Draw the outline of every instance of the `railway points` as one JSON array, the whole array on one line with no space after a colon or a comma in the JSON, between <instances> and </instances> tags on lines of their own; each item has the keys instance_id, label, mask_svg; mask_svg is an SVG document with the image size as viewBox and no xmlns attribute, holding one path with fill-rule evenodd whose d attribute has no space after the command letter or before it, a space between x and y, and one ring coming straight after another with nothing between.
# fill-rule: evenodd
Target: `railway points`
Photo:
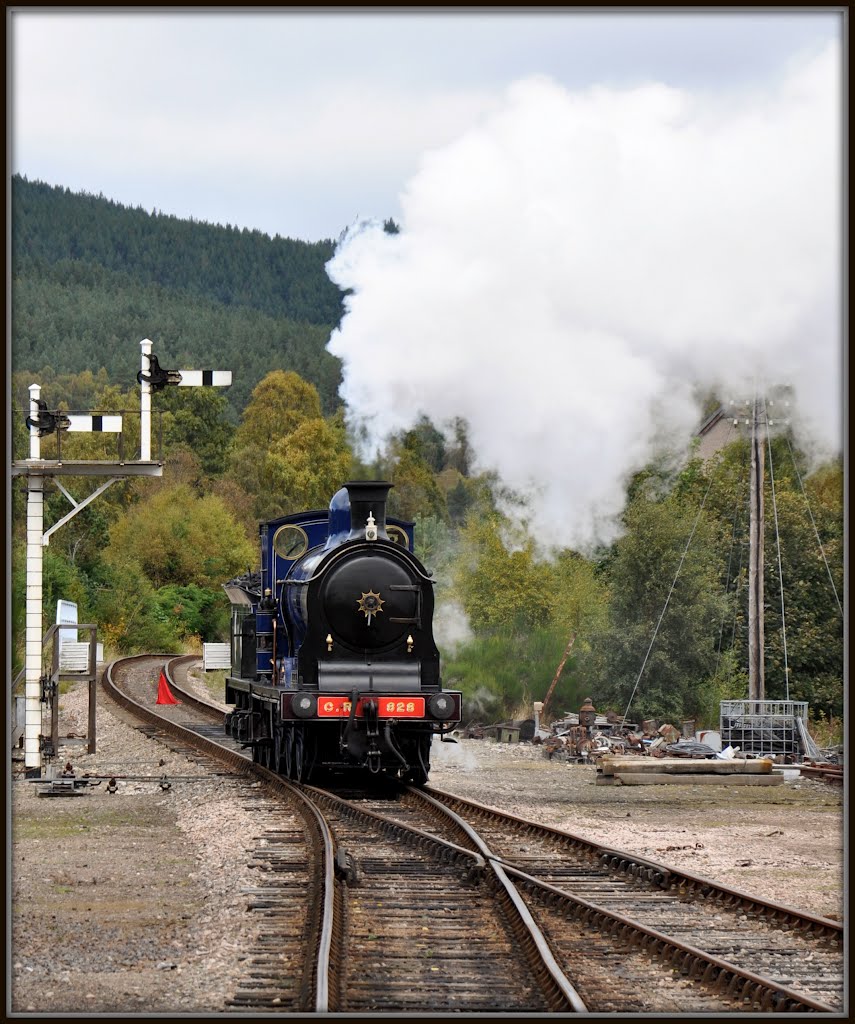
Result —
<instances>
[{"instance_id":1,"label":"railway points","mask_svg":"<svg viewBox=\"0 0 855 1024\"><path fill-rule=\"evenodd\" d=\"M435 966L437 975L459 960L431 934L420 931L432 925L416 913L428 891L435 905L448 907L441 916L444 943L465 918L476 916L472 901L485 884L485 861L499 861L516 882L562 970L586 1004L612 1011L621 1004L627 1012L641 1012L632 992L644 991L644 1007L701 1012L756 1005L758 1012L795 1006L789 999L802 999L802 1008L833 1011L835 994L834 940L803 935L798 927L788 933L787 942L810 943L815 965L818 949L831 960L825 973L832 992L809 994L778 979L770 990L768 977L731 963L720 947L717 961L701 965L697 948L683 926L676 941L662 921L662 906L694 908L697 894L664 888L660 879L644 877L651 866L641 858L624 857L624 864L603 860L603 846L577 878L577 890L567 885L574 872L554 852L561 841L538 836L530 824L516 824L508 834L495 825L485 829L481 811L466 812L480 833L489 835L490 855L469 848L459 833L452 837L416 809L425 799L416 789L394 799L377 796L373 807L364 794L337 799L331 791L318 798L322 815L330 821L337 852L330 864L339 904L352 902L351 931L340 938L329 932L328 946L335 964L352 964L362 978L377 958L378 935L383 935L383 963L397 963L392 943L404 936L402 960L413 968L412 943L419 941L419 970ZM293 919L297 894L318 885L298 872L321 854L305 855L308 827L292 803L287 807L268 793L269 781L280 782L264 767L248 765L253 771L240 774L258 837L250 854L255 884L246 887L244 914L257 922L256 945L248 950L247 970L231 992L232 1008L279 1010L306 1005L309 995L305 954L286 941L280 926ZM208 747L220 709L192 712L192 691L174 678L183 674L181 662L166 667L181 706L154 707L162 659L149 664L140 702L164 716L184 715L193 720L205 752L190 753L197 740L167 738L173 749L211 769L216 760ZM397 997L403 1007L415 987L395 983L396 974L387 966L385 988L379 975L352 997L354 1006L387 1013ZM737 920L742 934L754 934L755 924L743 908L728 908L726 900L710 900L712 917ZM444 986L448 1005L458 1008L460 999L477 1000L477 976L490 977L483 963L454 996L454 986ZM628 940L624 918L634 919L645 906L654 908L643 927L647 939ZM608 979L606 968L618 949L626 969L622 980ZM326 995L333 1007L344 982L332 971ZM468 896L456 911L450 903L452 880ZM342 956L343 943L354 939L363 949ZM531 1010L538 1004L532 991L519 997ZM442 980L428 977L434 1001ZM390 908L389 921L378 918L377 906ZM158 725L146 723L146 732L157 741ZM552 864L552 880L542 866L545 855ZM273 981L286 976L293 980L290 989ZM227 758L243 756L233 749ZM436 789L434 799L447 799ZM391 913L400 899L400 913ZM608 925L601 916L613 914ZM442 857L430 851L444 848ZM653 976L668 985L653 984ZM471 937L463 947L474 948Z\"/></svg>"}]
</instances>

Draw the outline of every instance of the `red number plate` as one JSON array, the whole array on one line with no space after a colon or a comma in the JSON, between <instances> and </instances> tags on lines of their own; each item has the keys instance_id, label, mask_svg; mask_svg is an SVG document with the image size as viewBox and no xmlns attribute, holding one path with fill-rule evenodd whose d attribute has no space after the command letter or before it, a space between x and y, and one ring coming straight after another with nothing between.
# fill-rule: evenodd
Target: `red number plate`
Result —
<instances>
[{"instance_id":1,"label":"red number plate","mask_svg":"<svg viewBox=\"0 0 855 1024\"><path fill-rule=\"evenodd\" d=\"M417 718L424 717L425 711L425 699L421 697L378 697L377 701L378 705L378 717L383 718ZM349 717L351 709L351 702L348 698L341 696L322 696L318 698L317 713L319 717ZM363 718L364 714L362 706L364 701L360 700L357 705L356 717Z\"/></svg>"}]
</instances>

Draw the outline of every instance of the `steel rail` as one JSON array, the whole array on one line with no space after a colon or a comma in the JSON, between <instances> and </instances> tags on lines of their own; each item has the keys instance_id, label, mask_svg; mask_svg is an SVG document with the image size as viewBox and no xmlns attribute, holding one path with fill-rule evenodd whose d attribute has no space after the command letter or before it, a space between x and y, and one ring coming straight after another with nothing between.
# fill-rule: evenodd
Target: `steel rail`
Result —
<instances>
[{"instance_id":1,"label":"steel rail","mask_svg":"<svg viewBox=\"0 0 855 1024\"><path fill-rule=\"evenodd\" d=\"M330 1013L330 978L333 972L331 955L336 929L341 927L341 919L335 912L335 866L336 846L330 827L311 799L294 784L261 765L253 764L254 773L300 802L312 819L323 848L323 870L324 878L322 907L319 924L316 956L313 962L313 973L315 981L314 1013Z\"/></svg>"},{"instance_id":2,"label":"steel rail","mask_svg":"<svg viewBox=\"0 0 855 1024\"><path fill-rule=\"evenodd\" d=\"M568 1009L573 1012L584 1013L588 1012L586 1005L572 983L566 976L557 962L545 937L534 920L526 904L501 864L484 841L469 824L452 810L420 789L409 787L409 791L416 794L453 821L457 828L463 831L490 865L502 889L510 901L529 939L525 944L536 977L545 969L552 991L545 993L553 1004L554 1010Z\"/></svg>"},{"instance_id":3,"label":"steel rail","mask_svg":"<svg viewBox=\"0 0 855 1024\"><path fill-rule=\"evenodd\" d=\"M221 721L226 713L221 708L198 697L179 684L174 677L174 670L179 664L188 663L199 660L198 655L187 655L174 657L167 661L163 670L169 686L180 693L183 702L216 721Z\"/></svg>"},{"instance_id":4,"label":"steel rail","mask_svg":"<svg viewBox=\"0 0 855 1024\"><path fill-rule=\"evenodd\" d=\"M576 834L530 820L429 786L423 792L437 799L441 803L465 807L480 815L510 822L526 831L543 835L574 847L598 860L605 866L647 881L664 889L683 889L727 905L740 904L773 921L787 920L805 930L827 937L840 939L843 935L843 925L839 922L727 886L708 878L631 853L610 848Z\"/></svg>"},{"instance_id":5,"label":"steel rail","mask_svg":"<svg viewBox=\"0 0 855 1024\"><path fill-rule=\"evenodd\" d=\"M486 870L486 860L477 852L459 845L411 825L407 825L394 818L357 806L349 801L317 787L303 785L302 789L319 803L324 804L344 816L376 827L391 837L419 849L431 851L434 856L444 861L464 862L470 877L476 877Z\"/></svg>"},{"instance_id":6,"label":"steel rail","mask_svg":"<svg viewBox=\"0 0 855 1024\"><path fill-rule=\"evenodd\" d=\"M120 689L114 678L114 673L117 667L147 660L157 660L161 657L168 659L169 655L137 655L115 660L106 666L102 675L102 686L110 698L130 712L133 716L159 728L168 735L188 741L205 752L221 760L228 766L243 774L252 774L253 764L245 755L187 729L142 705Z\"/></svg>"},{"instance_id":7,"label":"steel rail","mask_svg":"<svg viewBox=\"0 0 855 1024\"><path fill-rule=\"evenodd\" d=\"M328 826L318 811L297 786L242 754L165 718L142 705L120 689L114 678L114 669L121 664L157 659L156 655L138 655L114 661L107 665L102 675L102 685L109 696L133 715L194 746L240 772L258 776L280 791L297 800L298 804L308 811L323 850L323 899L317 938L314 944L317 951L312 974L315 982L314 1000L315 1012L326 1013L329 1009L331 961L330 953L339 922L335 912L334 842ZM222 711L194 698L194 702L217 711L222 716Z\"/></svg>"},{"instance_id":8,"label":"steel rail","mask_svg":"<svg viewBox=\"0 0 855 1024\"><path fill-rule=\"evenodd\" d=\"M544 893L548 904L563 903L585 926L593 926L595 921L606 924L611 930L661 959L676 963L690 978L733 995L742 983L741 997L759 1001L764 1009L785 1012L835 1012L834 1008L769 979L745 970L723 959L618 913L571 893L528 873L500 858L495 858L509 873L520 880L524 888L534 895Z\"/></svg>"},{"instance_id":9,"label":"steel rail","mask_svg":"<svg viewBox=\"0 0 855 1024\"><path fill-rule=\"evenodd\" d=\"M842 784L844 780L844 775L843 766L837 765L812 765L800 765L794 766L799 769L800 774L808 778L821 779L827 782L837 784Z\"/></svg>"},{"instance_id":10,"label":"steel rail","mask_svg":"<svg viewBox=\"0 0 855 1024\"><path fill-rule=\"evenodd\" d=\"M737 898L778 919L782 914L828 934L840 934L843 927L836 922L751 896L696 875L671 868L650 860L596 844L577 835L531 821L439 790L409 789L452 820L481 853L477 853L396 820L361 808L315 787L299 787L246 757L148 710L115 687L111 670L121 662L110 663L101 678L110 695L136 715L204 750L244 773L248 771L299 800L312 819L324 850L324 893L313 972L316 1013L330 1012L331 951L336 927L335 844L328 826L310 796L350 816L371 822L418 847L431 847L445 859L466 859L471 874L481 874L488 862L529 936L559 995L575 1012L586 1012L586 1006L560 968L509 875L519 880L525 890L553 905L559 902L586 925L596 920L656 956L678 964L683 973L732 997L784 1012L836 1012L830 1006L746 970L532 876L510 861L494 854L471 827L442 801L447 800L470 808L481 815L507 820L529 832L536 831L578 847L609 867L647 880L661 887L703 887L702 894ZM224 711L190 694L175 682L172 668L181 662L196 659L193 655L169 659L163 667L168 681L194 709L211 718L222 720ZM145 655L120 660L125 664L158 656Z\"/></svg>"}]
</instances>

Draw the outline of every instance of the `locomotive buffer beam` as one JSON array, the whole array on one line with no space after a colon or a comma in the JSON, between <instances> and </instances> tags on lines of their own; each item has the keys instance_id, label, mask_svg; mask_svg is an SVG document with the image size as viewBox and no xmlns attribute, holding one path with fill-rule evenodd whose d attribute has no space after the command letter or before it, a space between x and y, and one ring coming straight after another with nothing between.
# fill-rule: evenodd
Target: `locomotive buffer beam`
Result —
<instances>
[{"instance_id":1,"label":"locomotive buffer beam","mask_svg":"<svg viewBox=\"0 0 855 1024\"><path fill-rule=\"evenodd\" d=\"M386 720L381 734L378 704L376 699L367 696L363 699L355 687L350 693L350 712L340 740L340 748L342 752L347 752L357 761L367 760L367 765L370 771L375 774L381 770L381 756L384 751L393 755L401 762L405 770L409 768L409 764L395 743L392 734L392 721ZM363 713L364 732L360 727L356 714L358 704Z\"/></svg>"}]
</instances>

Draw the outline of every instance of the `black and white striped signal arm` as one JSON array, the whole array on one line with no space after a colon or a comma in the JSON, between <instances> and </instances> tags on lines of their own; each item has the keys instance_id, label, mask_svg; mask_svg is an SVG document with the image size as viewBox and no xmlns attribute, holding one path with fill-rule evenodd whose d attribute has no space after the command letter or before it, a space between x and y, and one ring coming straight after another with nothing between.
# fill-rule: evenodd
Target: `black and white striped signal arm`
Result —
<instances>
[{"instance_id":1,"label":"black and white striped signal arm","mask_svg":"<svg viewBox=\"0 0 855 1024\"><path fill-rule=\"evenodd\" d=\"M168 385L188 387L211 386L229 386L232 382L232 371L204 370L167 370L159 366L158 358L151 353L148 357L150 368L149 374L145 374L142 370L137 373L137 379L139 383L148 383L153 393L161 390Z\"/></svg>"},{"instance_id":2,"label":"black and white striped signal arm","mask_svg":"<svg viewBox=\"0 0 855 1024\"><path fill-rule=\"evenodd\" d=\"M229 386L232 382L232 371L202 370L180 370L181 379L178 386Z\"/></svg>"},{"instance_id":3,"label":"black and white striped signal arm","mask_svg":"<svg viewBox=\"0 0 855 1024\"><path fill-rule=\"evenodd\" d=\"M45 402L37 399L38 413L37 417L27 417L26 422L28 427L35 427L40 438L53 433L58 430L73 432L111 432L120 433L122 429L122 415L107 415L69 414L48 410Z\"/></svg>"},{"instance_id":4,"label":"black and white striped signal arm","mask_svg":"<svg viewBox=\"0 0 855 1024\"><path fill-rule=\"evenodd\" d=\"M72 432L113 432L118 433L122 432L122 417L118 415L83 415L71 414L67 417L69 421L67 429Z\"/></svg>"}]
</instances>

